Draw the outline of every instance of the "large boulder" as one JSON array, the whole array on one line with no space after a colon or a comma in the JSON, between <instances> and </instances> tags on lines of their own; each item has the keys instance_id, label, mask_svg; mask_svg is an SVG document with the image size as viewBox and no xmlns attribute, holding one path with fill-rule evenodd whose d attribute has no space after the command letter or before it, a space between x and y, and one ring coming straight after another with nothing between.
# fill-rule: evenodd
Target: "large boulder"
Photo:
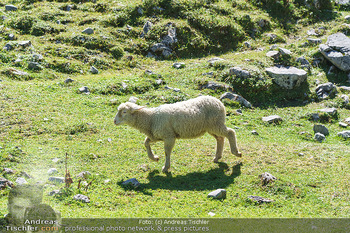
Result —
<instances>
[{"instance_id":1,"label":"large boulder","mask_svg":"<svg viewBox=\"0 0 350 233\"><path fill-rule=\"evenodd\" d=\"M348 38L345 34L341 33L335 33L337 34L330 35L327 40L326 44L321 44L319 48L320 51L325 57L327 59L332 63L338 68L344 71L350 71L350 38Z\"/></svg>"},{"instance_id":2,"label":"large boulder","mask_svg":"<svg viewBox=\"0 0 350 233\"><path fill-rule=\"evenodd\" d=\"M287 67L279 65L280 66L269 67L271 68L266 68L266 71L276 84L286 89L292 89L296 87L300 86L300 84L306 81L307 77L307 72L301 69L300 69L293 67Z\"/></svg>"}]
</instances>

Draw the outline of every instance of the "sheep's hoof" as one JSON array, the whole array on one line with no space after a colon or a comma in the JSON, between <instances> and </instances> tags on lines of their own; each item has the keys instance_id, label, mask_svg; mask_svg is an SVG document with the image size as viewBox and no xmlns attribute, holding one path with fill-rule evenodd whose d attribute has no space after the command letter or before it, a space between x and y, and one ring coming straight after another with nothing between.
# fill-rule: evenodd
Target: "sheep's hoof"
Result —
<instances>
[{"instance_id":1,"label":"sheep's hoof","mask_svg":"<svg viewBox=\"0 0 350 233\"><path fill-rule=\"evenodd\" d=\"M218 163L221 158L214 158L213 162L216 163Z\"/></svg>"},{"instance_id":2,"label":"sheep's hoof","mask_svg":"<svg viewBox=\"0 0 350 233\"><path fill-rule=\"evenodd\" d=\"M242 157L242 153L241 152L237 152L235 155L238 157Z\"/></svg>"},{"instance_id":3,"label":"sheep's hoof","mask_svg":"<svg viewBox=\"0 0 350 233\"><path fill-rule=\"evenodd\" d=\"M158 162L159 161L159 157L158 156L154 156L153 161Z\"/></svg>"}]
</instances>

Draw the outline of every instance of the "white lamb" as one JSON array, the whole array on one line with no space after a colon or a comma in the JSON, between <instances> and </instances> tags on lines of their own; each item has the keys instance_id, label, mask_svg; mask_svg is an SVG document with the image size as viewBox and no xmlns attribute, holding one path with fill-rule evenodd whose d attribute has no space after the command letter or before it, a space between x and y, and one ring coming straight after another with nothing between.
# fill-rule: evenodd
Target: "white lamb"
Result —
<instances>
[{"instance_id":1,"label":"white lamb","mask_svg":"<svg viewBox=\"0 0 350 233\"><path fill-rule=\"evenodd\" d=\"M154 155L151 150L150 143L158 141L164 141L164 146L166 158L165 165L161 170L166 173L170 167L170 156L176 139L181 138L195 138L201 136L207 132L217 139L217 147L214 162L218 162L222 156L224 144L224 137L228 138L230 144L231 152L241 158L241 152L239 152L237 147L235 131L225 126L225 108L221 101L211 96L201 96L196 98L185 101L172 104L167 104L154 108L148 108L129 102L121 104L118 108L118 112L114 120L115 125L126 124L134 128L147 135L144 143L147 151L148 157L154 161L158 161L159 157Z\"/></svg>"}]
</instances>

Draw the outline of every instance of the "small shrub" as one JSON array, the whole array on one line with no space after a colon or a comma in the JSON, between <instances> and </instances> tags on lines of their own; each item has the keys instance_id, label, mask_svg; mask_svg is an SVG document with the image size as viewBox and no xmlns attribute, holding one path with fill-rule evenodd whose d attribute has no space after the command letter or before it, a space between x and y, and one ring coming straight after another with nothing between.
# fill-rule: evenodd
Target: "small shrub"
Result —
<instances>
[{"instance_id":1,"label":"small shrub","mask_svg":"<svg viewBox=\"0 0 350 233\"><path fill-rule=\"evenodd\" d=\"M123 47L122 49L120 46L115 46L111 48L110 51L111 54L114 58L119 59L122 57L123 57L124 53Z\"/></svg>"},{"instance_id":2,"label":"small shrub","mask_svg":"<svg viewBox=\"0 0 350 233\"><path fill-rule=\"evenodd\" d=\"M31 32L32 27L36 21L36 19L32 16L27 15L23 16L18 19L14 19L9 23L12 28L20 30L22 33L26 34Z\"/></svg>"}]
</instances>

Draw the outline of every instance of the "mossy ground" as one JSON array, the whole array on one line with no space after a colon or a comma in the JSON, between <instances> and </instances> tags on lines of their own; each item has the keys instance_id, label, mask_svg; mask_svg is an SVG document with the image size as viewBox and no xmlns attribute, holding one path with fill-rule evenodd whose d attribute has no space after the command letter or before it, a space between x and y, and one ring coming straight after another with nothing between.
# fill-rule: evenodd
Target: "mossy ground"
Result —
<instances>
[{"instance_id":1,"label":"mossy ground","mask_svg":"<svg viewBox=\"0 0 350 233\"><path fill-rule=\"evenodd\" d=\"M328 13L325 18L301 17L317 10L300 8L292 12L297 3L287 7L289 21L280 16L261 1L183 1L122 1L86 2L12 1L20 9L16 12L5 12L7 17L1 29L3 46L9 42L6 36L11 33L20 41L31 40L33 47L25 48L15 45L13 50L0 52L2 75L0 85L0 169L8 167L17 171L16 175L3 175L13 182L22 170L36 178L31 183L39 181L49 184L44 190L44 202L61 212L63 217L208 217L209 212L215 213L215 217L348 217L350 213L349 174L349 142L338 137L337 132L342 131L335 120L324 123L331 132L323 144L313 140L313 123L308 117L318 109L330 106L338 107L339 121L349 117L349 111L342 103L339 97L324 101L315 101L316 78L321 83L331 81L339 85L346 84L347 76L341 71L328 72L330 66L325 60L309 71L306 89L287 94L277 89L265 74L263 69L275 63L265 55L271 45L265 34L274 33L283 39L276 42L279 46L291 49L293 58L281 62L294 64L294 57L303 56L311 61L320 57L317 46L303 46L308 29L324 27L326 31L319 37L323 40L345 21L342 16L348 12ZM228 82L240 94L252 102L255 108L243 110L243 115L234 114L237 107L227 106L227 125L236 130L242 159L231 155L226 141L223 160L218 165L212 162L215 151L215 139L208 135L192 140L178 140L172 154L171 174L161 174L164 159L162 143L154 144L153 149L161 158L159 163L149 161L143 145L144 135L127 126L114 126L113 120L118 104L127 101L131 95L138 97L141 105L153 106L188 99L204 93L219 97L224 91L200 90L197 83L204 81ZM161 41L162 32L169 21L176 25L179 41L171 59L145 57L151 44ZM58 176L65 176L65 154L69 154L68 167L74 181L70 189L64 189L67 195L52 197L47 195L50 191L64 187L47 182L48 169L54 167L59 170ZM255 72L256 78L241 84L227 75L230 66L240 66ZM228 191L227 199L220 201L208 199L206 194L218 188L224 188ZM27 69L27 62L33 59L33 54L40 54L44 57L40 62L43 67L39 72ZM74 177L82 171L93 173L86 183L93 182L85 191L84 186L78 187L78 179ZM169 87L180 88L180 93L153 83L159 76L146 76L145 69L158 73ZM272 184L263 187L258 177L262 172L269 172L279 179ZM139 36L147 19L154 23L155 31L142 40ZM120 181L136 177L142 184L135 190L122 187ZM278 114L284 119L280 125L262 123L261 117ZM0 215L6 214L8 189L0 191ZM260 205L247 200L249 194L272 199L273 203ZM72 199L78 192L89 196L91 202L85 205ZM28 72L26 77L7 75L10 67ZM207 61L216 55L226 60L214 66L209 66ZM266 19L266 27L252 35L260 19ZM171 67L175 61L184 62L187 67L178 70ZM82 85L90 88L91 94L87 95L77 92ZM96 31L92 36L80 32L90 26ZM88 73L91 65L101 70L97 76ZM251 50L243 46L244 41L252 42ZM65 84L64 80L69 77L75 79L73 83ZM62 10L68 5L74 5L70 12ZM129 86L125 89L120 88L122 81ZM213 77L202 76L213 71ZM260 135L252 135L251 130L256 130ZM52 162L53 158L59 158L61 162ZM143 14L139 13L138 8L143 8ZM14 62L18 57L23 61ZM133 29L127 29L128 23Z\"/></svg>"}]
</instances>

